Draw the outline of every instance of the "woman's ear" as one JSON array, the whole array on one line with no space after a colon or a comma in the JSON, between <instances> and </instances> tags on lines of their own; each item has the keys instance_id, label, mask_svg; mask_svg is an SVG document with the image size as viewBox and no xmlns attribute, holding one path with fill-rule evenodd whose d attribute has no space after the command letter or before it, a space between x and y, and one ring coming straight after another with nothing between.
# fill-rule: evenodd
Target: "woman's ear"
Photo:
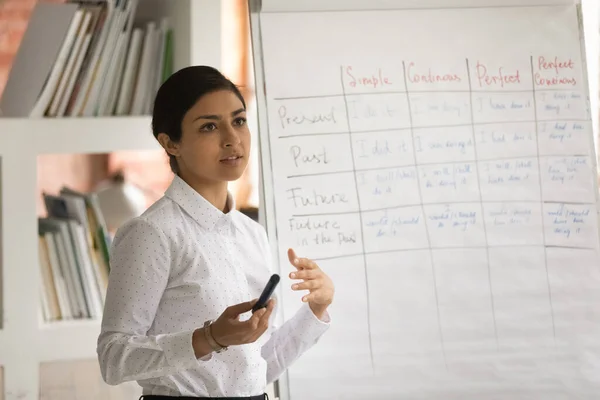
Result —
<instances>
[{"instance_id":1,"label":"woman's ear","mask_svg":"<svg viewBox=\"0 0 600 400\"><path fill-rule=\"evenodd\" d=\"M172 141L168 135L164 133L159 133L157 137L158 140L161 145L169 155L175 156L179 156L179 146L177 142Z\"/></svg>"}]
</instances>

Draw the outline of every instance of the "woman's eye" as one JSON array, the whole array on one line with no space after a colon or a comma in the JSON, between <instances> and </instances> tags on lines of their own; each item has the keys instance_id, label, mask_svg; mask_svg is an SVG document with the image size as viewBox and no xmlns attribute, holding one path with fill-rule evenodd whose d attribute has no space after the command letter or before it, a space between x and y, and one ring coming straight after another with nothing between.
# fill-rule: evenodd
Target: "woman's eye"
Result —
<instances>
[{"instance_id":1,"label":"woman's eye","mask_svg":"<svg viewBox=\"0 0 600 400\"><path fill-rule=\"evenodd\" d=\"M242 117L239 117L234 120L234 125L238 126L242 126L246 124L246 118Z\"/></svg>"},{"instance_id":2,"label":"woman's eye","mask_svg":"<svg viewBox=\"0 0 600 400\"><path fill-rule=\"evenodd\" d=\"M200 131L209 132L214 130L217 128L216 124L212 123L208 123L206 124L205 124L200 127Z\"/></svg>"}]
</instances>

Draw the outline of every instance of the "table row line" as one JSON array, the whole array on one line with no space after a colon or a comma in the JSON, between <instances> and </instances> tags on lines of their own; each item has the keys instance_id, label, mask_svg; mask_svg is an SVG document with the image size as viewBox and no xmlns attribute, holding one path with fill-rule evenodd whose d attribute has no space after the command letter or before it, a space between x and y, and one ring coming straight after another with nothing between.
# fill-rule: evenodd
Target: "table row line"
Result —
<instances>
[{"instance_id":1,"label":"table row line","mask_svg":"<svg viewBox=\"0 0 600 400\"><path fill-rule=\"evenodd\" d=\"M426 205L347 214L303 216L279 215L278 238L284 243L290 243L299 251L311 258L322 259L364 253L373 253L416 249L453 247L457 248L522 245L556 246L594 249L599 247L597 212L594 204L534 203L465 203Z\"/></svg>"},{"instance_id":2,"label":"table row line","mask_svg":"<svg viewBox=\"0 0 600 400\"><path fill-rule=\"evenodd\" d=\"M447 349L468 341L473 345L489 338L491 347L495 349L495 333L501 345L514 339L515 344L527 345L529 338L531 343L539 346L542 339L553 343L554 327L557 340L573 334L589 332L593 322L590 318L600 300L599 252L567 249L545 249L541 247L516 248L461 249L401 252L366 256L366 267L362 256L342 260L323 260L318 263L336 282L336 299L342 304L353 304L353 316L348 316L358 327L365 326L369 319L374 350L394 336L398 345L406 352L403 343L412 345L415 351L440 343L440 330ZM365 345L367 338L363 337L354 345Z\"/></svg>"},{"instance_id":3,"label":"table row line","mask_svg":"<svg viewBox=\"0 0 600 400\"><path fill-rule=\"evenodd\" d=\"M390 63L362 63L342 65L338 69L328 68L324 73L328 76L336 76L335 82L345 93L364 92L434 90L481 90L490 91L531 90L584 89L585 85L581 69L582 65L571 57L563 57L555 55L538 55L519 60L512 60L511 65L495 60L484 61L479 57L473 59L463 58L432 60L409 60Z\"/></svg>"},{"instance_id":4,"label":"table row line","mask_svg":"<svg viewBox=\"0 0 600 400\"><path fill-rule=\"evenodd\" d=\"M513 201L594 203L597 196L594 186L595 173L589 159L582 158L498 160L494 162L462 163L378 169L353 172L347 171L315 176L304 176L287 179L279 184L275 193L278 208L289 214L324 214L363 211L420 204L468 202Z\"/></svg>"},{"instance_id":5,"label":"table row line","mask_svg":"<svg viewBox=\"0 0 600 400\"><path fill-rule=\"evenodd\" d=\"M271 135L278 136L324 132L340 132L434 126L442 126L510 121L590 120L589 102L583 92L568 91L545 93L505 93L483 94L444 93L356 95L339 97L325 97L289 100L270 100L269 115Z\"/></svg>"},{"instance_id":6,"label":"table row line","mask_svg":"<svg viewBox=\"0 0 600 400\"><path fill-rule=\"evenodd\" d=\"M430 131L414 134L405 131L374 134L333 135L323 136L317 139L304 137L277 141L271 146L272 162L278 177L294 175L329 173L339 171L420 165L426 165L458 162L495 161L502 159L568 157L573 158L594 155L591 137L581 132L550 132L537 134L517 129L513 130L481 130L476 132L475 139L469 129L452 128L443 130Z\"/></svg>"}]
</instances>

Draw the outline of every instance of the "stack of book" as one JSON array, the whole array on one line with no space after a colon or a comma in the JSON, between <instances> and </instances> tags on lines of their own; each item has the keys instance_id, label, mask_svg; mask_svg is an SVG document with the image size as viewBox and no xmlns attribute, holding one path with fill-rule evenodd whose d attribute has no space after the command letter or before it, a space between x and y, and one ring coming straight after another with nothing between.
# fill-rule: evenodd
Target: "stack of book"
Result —
<instances>
[{"instance_id":1,"label":"stack of book","mask_svg":"<svg viewBox=\"0 0 600 400\"><path fill-rule=\"evenodd\" d=\"M48 215L38 219L39 246L39 255L41 272L42 308L45 322L70 319L100 319L103 310L109 272L109 253L110 239L102 213L95 193L83 194L65 187L58 195L42 194Z\"/></svg>"},{"instance_id":2,"label":"stack of book","mask_svg":"<svg viewBox=\"0 0 600 400\"><path fill-rule=\"evenodd\" d=\"M0 103L0 115L8 117L83 117L121 115L146 115L151 113L154 96L159 86L172 72L173 37L166 18L159 21L148 21L137 27L134 21L139 0L72 0L62 4L38 2L33 12L12 66Z\"/></svg>"}]
</instances>

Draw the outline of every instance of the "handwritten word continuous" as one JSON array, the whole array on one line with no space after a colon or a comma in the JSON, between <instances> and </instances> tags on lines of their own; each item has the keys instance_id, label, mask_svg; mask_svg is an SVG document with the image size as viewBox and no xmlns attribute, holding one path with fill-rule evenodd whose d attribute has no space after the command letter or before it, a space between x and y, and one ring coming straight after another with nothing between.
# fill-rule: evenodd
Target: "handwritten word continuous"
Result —
<instances>
[{"instance_id":1,"label":"handwritten word continuous","mask_svg":"<svg viewBox=\"0 0 600 400\"><path fill-rule=\"evenodd\" d=\"M407 74L408 78L411 83L427 83L450 82L460 82L463 80L457 74L451 73L434 73L430 67L426 73L416 71L415 62L410 62L407 68Z\"/></svg>"}]
</instances>

